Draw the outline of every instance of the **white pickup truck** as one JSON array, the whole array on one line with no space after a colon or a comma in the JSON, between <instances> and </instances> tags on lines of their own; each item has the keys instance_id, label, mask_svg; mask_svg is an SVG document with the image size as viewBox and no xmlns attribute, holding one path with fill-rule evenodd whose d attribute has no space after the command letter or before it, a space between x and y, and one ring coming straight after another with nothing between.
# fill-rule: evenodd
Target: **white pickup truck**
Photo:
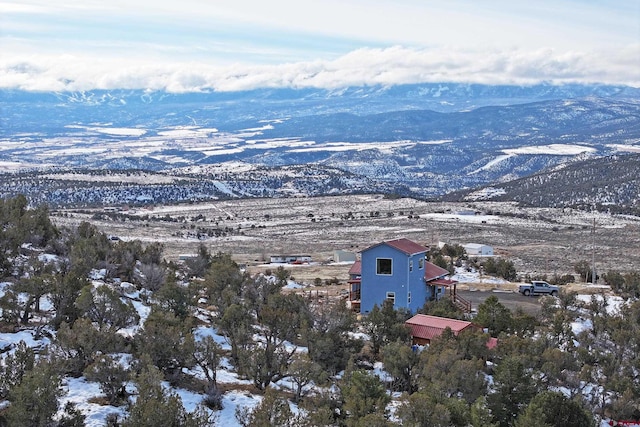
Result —
<instances>
[{"instance_id":1,"label":"white pickup truck","mask_svg":"<svg viewBox=\"0 0 640 427\"><path fill-rule=\"evenodd\" d=\"M519 292L525 296L536 295L545 295L558 296L559 288L544 281L533 281L528 285L519 285Z\"/></svg>"}]
</instances>

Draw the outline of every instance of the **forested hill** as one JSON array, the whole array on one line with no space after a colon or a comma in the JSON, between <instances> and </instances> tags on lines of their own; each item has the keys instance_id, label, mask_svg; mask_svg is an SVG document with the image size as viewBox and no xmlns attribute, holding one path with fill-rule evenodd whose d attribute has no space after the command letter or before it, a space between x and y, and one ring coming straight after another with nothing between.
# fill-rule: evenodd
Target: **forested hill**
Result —
<instances>
[{"instance_id":1,"label":"forested hill","mask_svg":"<svg viewBox=\"0 0 640 427\"><path fill-rule=\"evenodd\" d=\"M486 200L505 201L515 201L528 205L540 207L564 207L595 208L599 210L608 210L615 213L640 213L640 154L629 154L604 157L571 163L563 167L543 171L534 175L476 190L458 192L447 195L442 199L450 201Z\"/></svg>"}]
</instances>

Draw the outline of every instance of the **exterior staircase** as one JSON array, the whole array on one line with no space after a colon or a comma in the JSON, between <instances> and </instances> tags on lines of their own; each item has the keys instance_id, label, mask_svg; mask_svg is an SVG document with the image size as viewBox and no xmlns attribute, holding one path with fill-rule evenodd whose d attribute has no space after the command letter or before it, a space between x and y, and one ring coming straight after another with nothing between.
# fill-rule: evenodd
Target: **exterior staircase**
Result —
<instances>
[{"instance_id":1,"label":"exterior staircase","mask_svg":"<svg viewBox=\"0 0 640 427\"><path fill-rule=\"evenodd\" d=\"M451 294L450 293L450 297L455 306L459 309L465 313L471 313L472 309L471 302L462 297L455 292Z\"/></svg>"}]
</instances>

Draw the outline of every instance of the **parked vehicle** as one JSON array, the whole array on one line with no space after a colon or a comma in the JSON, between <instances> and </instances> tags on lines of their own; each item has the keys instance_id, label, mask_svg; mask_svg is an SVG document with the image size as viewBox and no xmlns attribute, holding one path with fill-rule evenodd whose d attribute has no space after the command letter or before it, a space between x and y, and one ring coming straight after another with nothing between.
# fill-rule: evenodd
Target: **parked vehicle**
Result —
<instances>
[{"instance_id":1,"label":"parked vehicle","mask_svg":"<svg viewBox=\"0 0 640 427\"><path fill-rule=\"evenodd\" d=\"M519 285L519 292L525 296L536 295L546 295L557 296L559 292L559 288L544 281L533 281L528 285Z\"/></svg>"}]
</instances>

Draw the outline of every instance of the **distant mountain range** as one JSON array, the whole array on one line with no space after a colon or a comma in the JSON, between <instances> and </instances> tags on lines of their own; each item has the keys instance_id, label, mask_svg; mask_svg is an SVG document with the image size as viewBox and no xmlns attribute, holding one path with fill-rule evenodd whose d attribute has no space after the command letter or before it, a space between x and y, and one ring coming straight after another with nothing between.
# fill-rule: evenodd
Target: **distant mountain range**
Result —
<instances>
[{"instance_id":1,"label":"distant mountain range","mask_svg":"<svg viewBox=\"0 0 640 427\"><path fill-rule=\"evenodd\" d=\"M571 168L572 163L587 161L588 166L628 157L623 155L640 151L640 89L618 86L587 86L583 85L491 86L455 84L432 84L389 87L350 88L336 91L313 89L270 89L229 93L196 93L180 94L138 91L97 91L73 93L38 93L0 90L0 164L6 172L22 172L2 179L0 194L10 194L17 189L55 203L86 203L63 198L69 177L60 171L83 171L83 188L125 188L134 184L116 179L99 182L104 171L143 170L171 186L189 183L191 190L178 191L167 199L178 201L224 197L342 194L353 192L384 192L428 198L465 190L488 186L501 189L493 194L523 202L527 193L533 204L552 204L541 190L539 197L514 188L537 176L561 178L560 170L597 170L597 166ZM590 199L576 194L556 204L633 203L618 197ZM109 193L85 198L96 203L122 199L110 189ZM619 162L605 193L612 189L614 179L632 180L631 174L622 175ZM159 185L156 180L135 183L140 187ZM134 201L148 199L129 189ZM194 180L194 170L202 173L203 181ZM556 175L537 173L554 169ZM556 188L546 181L546 189Z\"/></svg>"}]
</instances>

